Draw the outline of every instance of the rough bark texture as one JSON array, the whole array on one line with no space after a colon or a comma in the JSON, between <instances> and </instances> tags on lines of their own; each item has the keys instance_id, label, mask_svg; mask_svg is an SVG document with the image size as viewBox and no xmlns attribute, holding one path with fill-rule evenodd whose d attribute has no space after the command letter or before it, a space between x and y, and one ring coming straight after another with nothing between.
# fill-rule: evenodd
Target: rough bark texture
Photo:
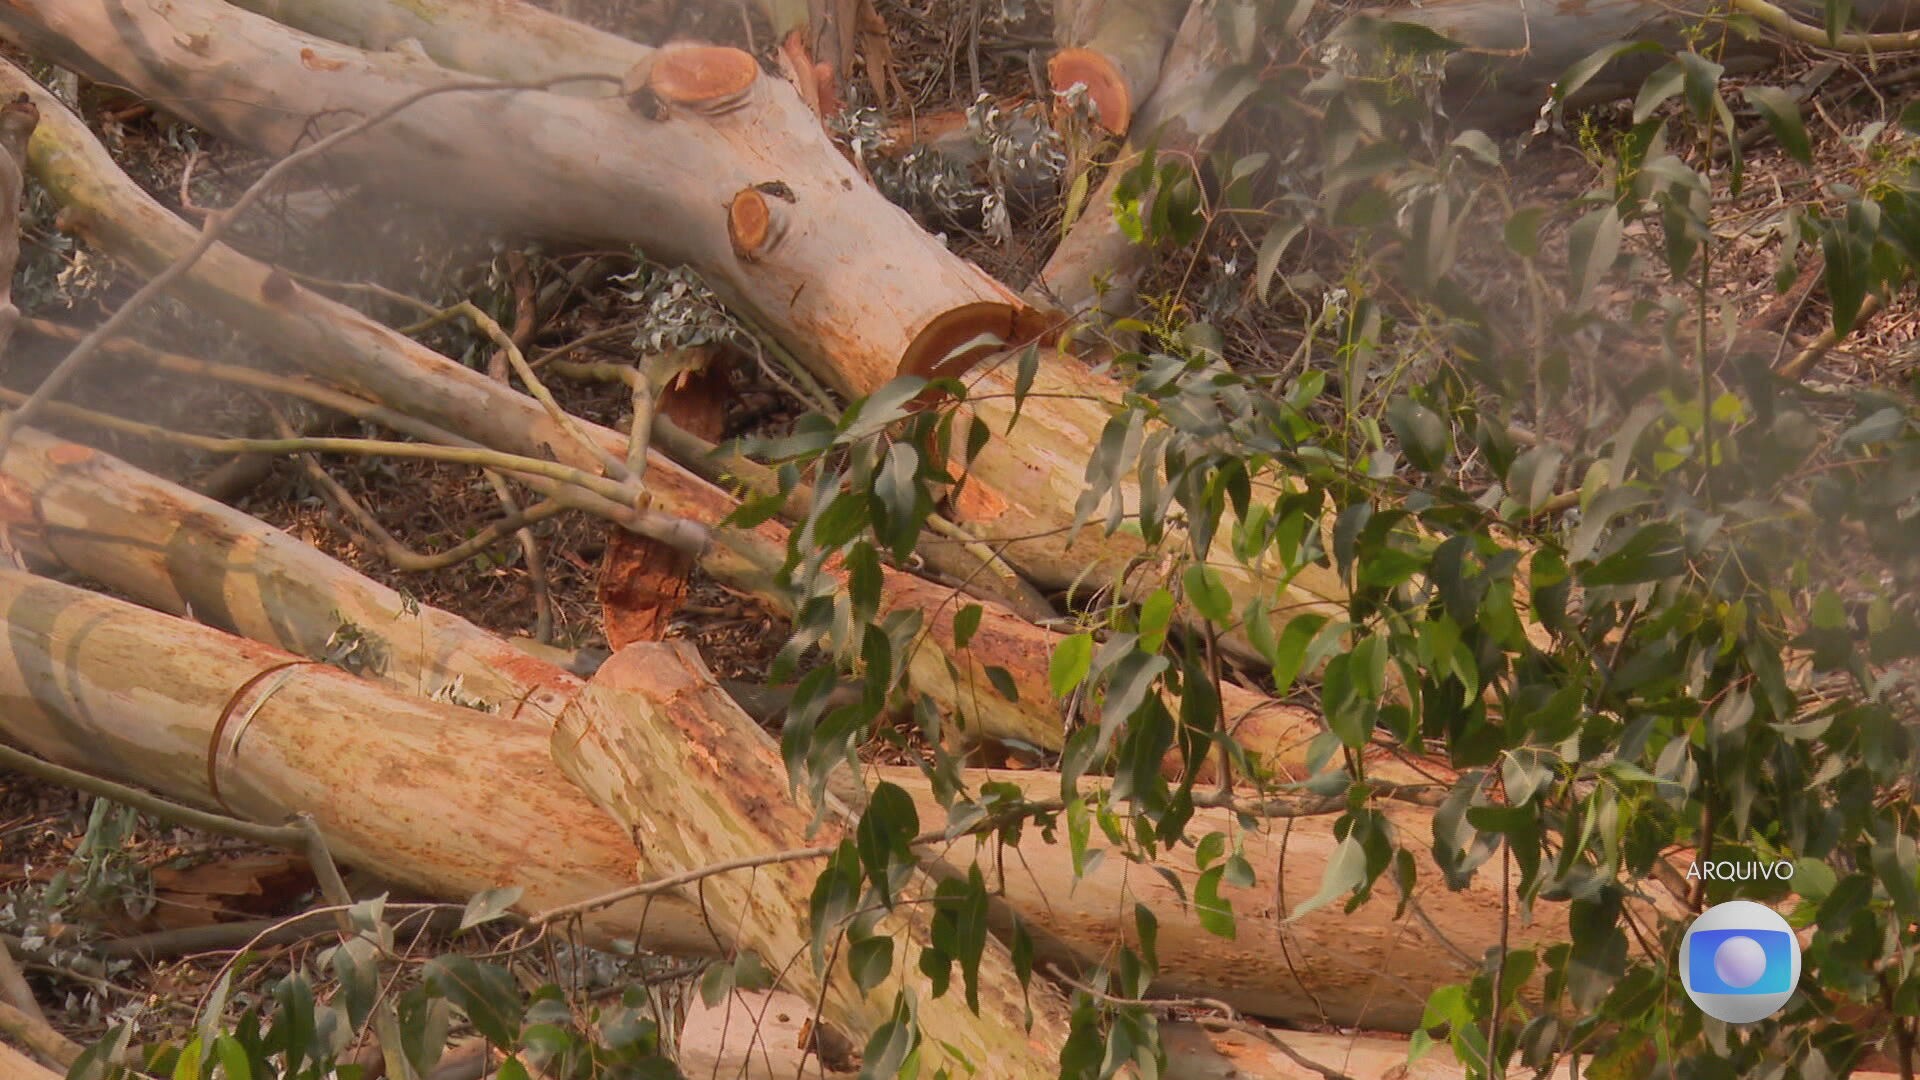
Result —
<instances>
[{"instance_id":1,"label":"rough bark texture","mask_svg":"<svg viewBox=\"0 0 1920 1080\"><path fill-rule=\"evenodd\" d=\"M11 288L20 248L19 217L24 188L23 181L28 140L38 120L38 110L29 99L19 99L0 107L0 358L4 358L20 314L12 301Z\"/></svg>"},{"instance_id":2,"label":"rough bark texture","mask_svg":"<svg viewBox=\"0 0 1920 1080\"><path fill-rule=\"evenodd\" d=\"M1060 47L1047 65L1051 86L1056 93L1065 93L1076 85L1085 86L1097 121L1110 132L1125 135L1136 109L1148 98L1160 76L1161 64L1187 4L1184 0L1060 0L1055 6L1056 40Z\"/></svg>"},{"instance_id":3,"label":"rough bark texture","mask_svg":"<svg viewBox=\"0 0 1920 1080\"><path fill-rule=\"evenodd\" d=\"M528 886L525 908L538 909L621 887L642 858L641 877L658 877L652 846L635 852L627 836L549 765L544 749L561 706L544 697L511 715L491 715L410 699L320 664L295 664L292 655L67 587L13 573L0 582L12 646L0 672L0 735L23 747L194 803L224 802L241 815L271 822L296 808L314 810L343 858L425 891L452 897L512 881ZM1291 924L1279 921L1269 873L1285 875L1289 906L1314 891L1334 845L1330 817L1312 817L1272 832L1247 835L1247 856L1264 877L1256 888L1225 890L1242 921L1236 942L1213 938L1157 875L1115 856L1076 884L1063 850L1029 829L1019 852L1006 854L1002 914L1016 913L1034 930L1040 959L1076 967L1109 955L1137 899L1158 910L1165 991L1213 996L1248 1012L1318 1022L1404 1026L1416 1019L1426 991L1466 970L1428 926L1394 919L1392 899L1378 898L1349 917L1329 907ZM777 757L766 735L699 710L674 713L677 727L712 723L677 742L699 767L650 775L702 811L705 825L682 836L678 859L692 860L709 838L754 837L788 811ZM700 953L719 947L702 917L672 897L660 897L642 930L633 904L588 918L586 928L597 941L637 935L659 949ZM1426 911L1470 957L1498 939L1499 893L1485 887L1423 898ZM918 771L886 768L880 775L913 793L925 823L944 821L944 813ZM969 773L969 785L1009 778L1042 797L1059 794L1053 773ZM581 687L579 680L530 661L513 667L537 689ZM1409 836L1431 830L1421 807L1388 808ZM1548 908L1533 929L1515 928L1516 942L1565 931ZM1193 829L1236 831L1225 811L1201 811ZM1162 861L1192 889L1191 857L1175 852ZM735 817L701 800L731 805L727 791L762 809ZM970 844L940 856L955 873L974 857ZM75 475L110 464L101 455L76 464ZM732 704L699 691L715 710Z\"/></svg>"},{"instance_id":4,"label":"rough bark texture","mask_svg":"<svg viewBox=\"0 0 1920 1080\"><path fill-rule=\"evenodd\" d=\"M632 882L633 850L602 813L559 772L532 722L414 698L277 649L16 571L0 571L0 611L5 613L6 647L0 654L0 738L65 765L150 788L171 798L276 825L297 810L314 813L337 857L400 884L447 898L511 884L524 886L523 909L535 910L586 899ZM602 942L643 936L669 951L710 952L713 940L696 908L674 897L661 897L650 910L634 901L586 917L587 934Z\"/></svg>"},{"instance_id":5,"label":"rough bark texture","mask_svg":"<svg viewBox=\"0 0 1920 1080\"><path fill-rule=\"evenodd\" d=\"M1419 7L1385 7L1368 11L1365 17L1424 25L1468 47L1450 58L1445 69L1445 107L1458 124L1508 130L1531 125L1566 69L1608 43L1644 39L1675 47L1684 43L1687 28L1724 14L1725 6L1692 0L1550 0L1434 0ZM1634 56L1615 63L1575 96L1573 104L1588 104L1630 96L1649 72L1666 62L1662 57ZM1871 31L1898 31L1920 25L1920 9L1906 0L1863 0L1852 5L1855 25ZM1780 38L1768 32L1756 41L1728 32L1724 59L1732 71L1752 71L1765 67L1779 56ZM1810 28L1825 25L1820 0L1788 0L1778 5Z\"/></svg>"},{"instance_id":6,"label":"rough bark texture","mask_svg":"<svg viewBox=\"0 0 1920 1080\"><path fill-rule=\"evenodd\" d=\"M714 863L829 842L843 823L830 815L827 837L811 838L813 816L791 801L779 754L758 726L718 687L694 648L686 643L638 643L617 653L563 712L553 732L553 754L563 770L629 831L653 874L681 873ZM826 1017L863 1040L886 1023L900 994L912 994L919 953L927 945L933 885L924 873L903 885L901 906L875 930L894 939L894 967L876 986L862 992L830 949L825 972L815 970L808 902L819 866L796 861L708 879L700 888L701 901L716 929L736 946L757 952L803 1000L821 1000ZM930 1037L921 1050L925 1063L994 1076L1048 1078L1057 1075L1055 1060L1068 1031L1064 1001L1046 984L1023 991L1005 948L994 942L980 962L980 1014L971 1013L959 992L920 1001L919 1016Z\"/></svg>"},{"instance_id":7,"label":"rough bark texture","mask_svg":"<svg viewBox=\"0 0 1920 1080\"><path fill-rule=\"evenodd\" d=\"M631 80L640 113L623 112L623 104L534 93L495 94L482 106L465 93L431 99L342 148L334 163L354 175L446 194L455 203L545 234L642 242L650 253L696 265L726 298L753 313L830 383L851 393L868 393L901 371L964 374L975 384L975 410L1000 432L1010 414L1014 364L966 371L1000 350L981 339L1012 345L1043 331L1046 318L926 234L860 181L786 84L758 76L752 60L732 50L689 47L660 50ZM177 0L164 11L126 0L75 0L58 8L0 13L0 24L41 51L173 102L194 122L253 145L281 152L310 136L314 115L363 115L420 86L441 85L454 76L416 60L345 48L203 0ZM1121 392L1118 383L1069 356L1046 350L1017 438L996 440L974 463L955 514L988 536L1017 537L1004 556L1037 584L1058 589L1121 580L1142 545L1126 534L1069 528L1087 457ZM1227 574L1229 588L1242 604L1257 596L1280 615L1337 608L1344 593L1336 576L1310 568L1276 598L1265 568ZM512 169L499 168L498 146L526 148ZM1187 19L1213 25L1213 8L1202 2ZM212 27L205 49L184 45Z\"/></svg>"}]
</instances>

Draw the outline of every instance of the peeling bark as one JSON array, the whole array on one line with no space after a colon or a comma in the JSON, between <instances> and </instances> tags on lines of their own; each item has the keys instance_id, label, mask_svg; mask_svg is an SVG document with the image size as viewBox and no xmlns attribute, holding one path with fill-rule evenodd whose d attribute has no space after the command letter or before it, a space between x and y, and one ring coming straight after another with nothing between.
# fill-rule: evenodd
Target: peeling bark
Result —
<instances>
[{"instance_id":1,"label":"peeling bark","mask_svg":"<svg viewBox=\"0 0 1920 1080\"><path fill-rule=\"evenodd\" d=\"M511 883L525 887L522 910L536 910L602 895L632 881L633 849L598 809L563 777L528 720L417 699L280 650L16 571L0 571L0 611L5 612L6 648L0 651L0 738L65 765L146 787L173 799L276 825L293 812L312 811L337 857L407 887L452 899ZM583 920L589 939L605 942L642 936L664 951L709 952L713 941L696 908L677 897L660 897L649 912L641 901L617 905Z\"/></svg>"},{"instance_id":2,"label":"peeling bark","mask_svg":"<svg viewBox=\"0 0 1920 1080\"><path fill-rule=\"evenodd\" d=\"M531 698L558 706L557 690L571 692L571 680L553 679L549 667L457 616L409 600L256 518L166 482L104 453L24 429L13 438L0 462L0 520L12 542L35 558L52 561L163 612L185 616L313 659L337 651L343 633L365 643L366 674L425 697L458 696L510 714Z\"/></svg>"},{"instance_id":3,"label":"peeling bark","mask_svg":"<svg viewBox=\"0 0 1920 1080\"><path fill-rule=\"evenodd\" d=\"M171 797L271 823L296 810L313 810L341 858L428 893L455 898L509 882L528 887L522 910L538 910L596 895L731 851L735 841L763 853L777 823L794 821L773 742L690 675L657 685L690 688L668 714L674 747L661 761L686 760L687 768L622 774L705 823L634 848L627 833L552 767L546 747L557 722L576 733L590 720L616 724L606 739L661 738L660 732L627 733L605 702L627 709L630 669L585 697L581 681L532 661L514 668L539 688L571 687L565 703L546 695L507 716L421 701L278 650L24 574L0 574L0 609L8 612L9 647L0 662L0 737L54 760L153 788ZM1005 867L998 919L1017 914L1033 932L1039 959L1077 969L1111 955L1137 901L1153 905L1160 919L1161 992L1212 996L1250 1013L1304 1021L1403 1027L1416 1021L1427 992L1471 969L1455 952L1475 957L1499 938L1497 883L1422 897L1431 924L1395 918L1393 897L1380 895L1350 916L1331 905L1290 924L1278 918L1270 873L1286 875L1289 906L1312 893L1335 846L1330 815L1245 834L1225 810L1200 810L1191 828L1239 833L1262 882L1224 891L1241 919L1236 941L1214 938L1158 875L1114 855L1076 883L1065 848L1028 829L1018 850L988 863ZM700 954L723 948L701 914L674 896L588 915L583 927L595 942L634 938L663 951ZM877 776L906 788L929 827L946 815L917 769L882 768ZM1044 799L1060 792L1056 773L976 771L965 781L1011 780ZM1531 927L1514 926L1514 942L1544 941L1566 933L1561 908L1544 904ZM931 855L936 873L962 873L976 852L965 842ZM1432 829L1423 807L1384 807L1408 836ZM1160 866L1193 888L1192 857L1180 851L1162 854Z\"/></svg>"},{"instance_id":4,"label":"peeling bark","mask_svg":"<svg viewBox=\"0 0 1920 1080\"><path fill-rule=\"evenodd\" d=\"M642 644L618 652L561 714L553 732L553 755L564 771L627 829L654 874L684 873L712 863L833 841L813 837L812 815L790 801L784 768L770 740L718 686L694 649L685 643ZM933 884L924 873L902 884L900 905L873 930L894 940L893 967L879 983L863 992L835 950L827 951L824 973L812 962L809 904L818 864L790 862L708 879L699 889L704 909L719 932L737 946L757 952L803 1000L820 1000L827 1018L864 1038L887 1023L899 995L912 993L919 952L929 944ZM918 1016L929 1037L920 1050L924 1064L999 1077L1052 1078L1068 1029L1064 1000L1045 983L1023 990L1004 947L995 942L980 960L978 1015L957 992L920 1000Z\"/></svg>"},{"instance_id":5,"label":"peeling bark","mask_svg":"<svg viewBox=\"0 0 1920 1080\"><path fill-rule=\"evenodd\" d=\"M1055 37L1060 47L1048 63L1049 79L1055 94L1064 94L1076 85L1085 86L1097 121L1112 134L1126 135L1136 108L1145 102L1159 80L1162 62L1187 6L1186 0L1059 0L1055 7Z\"/></svg>"}]
</instances>

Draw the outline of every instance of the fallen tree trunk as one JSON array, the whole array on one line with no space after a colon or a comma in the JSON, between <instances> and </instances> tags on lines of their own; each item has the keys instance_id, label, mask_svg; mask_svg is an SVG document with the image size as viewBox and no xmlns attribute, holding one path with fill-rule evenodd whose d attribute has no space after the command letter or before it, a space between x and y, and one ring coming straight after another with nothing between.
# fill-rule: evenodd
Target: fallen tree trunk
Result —
<instances>
[{"instance_id":1,"label":"fallen tree trunk","mask_svg":"<svg viewBox=\"0 0 1920 1080\"><path fill-rule=\"evenodd\" d=\"M345 384L401 412L496 449L535 456L552 456L587 469L597 466L533 401L345 307L298 286L269 268L218 244L201 258L179 285L179 295L321 377ZM956 740L1009 737L1046 749L1059 749L1065 732L1047 680L1048 661L1060 635L1033 625L1000 605L983 600L981 624L968 649L957 648L954 623L964 605L953 603L951 590L889 568L883 578L889 605L925 611L928 647L914 649L911 672L914 686L954 712ZM74 115L12 67L0 64L0 92L32 93L44 116L31 150L37 176L65 208L66 227L145 273L158 273L193 245L194 231L146 195L115 164ZM791 599L772 586L766 571L785 555L787 531L771 521L748 533L726 530L701 558L702 568L723 584L786 612ZM1317 716L1229 685L1223 703L1229 722L1248 725L1262 737L1244 739L1250 753L1284 775L1293 775L1305 741L1320 729ZM646 485L656 508L699 522L718 522L733 509L734 500L659 453L650 453ZM626 436L582 421L578 425L610 453L626 454ZM986 669L998 666L1011 673L1019 698L1010 701L993 690ZM139 594L164 607L167 589L189 589L190 582L176 581ZM1066 459L1073 447L1028 442L1029 452ZM265 640L304 651L300 638L277 628ZM137 529L125 533L131 542L144 544ZM1041 380L1036 394L1053 385Z\"/></svg>"},{"instance_id":2,"label":"fallen tree trunk","mask_svg":"<svg viewBox=\"0 0 1920 1080\"><path fill-rule=\"evenodd\" d=\"M411 699L323 665L73 588L12 572L0 574L0 610L8 611L11 650L0 662L0 735L22 748L186 801L273 823L294 810L313 811L340 857L398 883L449 898L516 882L528 888L520 910L534 912L614 891L636 879L660 877L651 857L555 770L545 749L556 717L525 709L512 718ZM999 919L1018 916L1033 933L1038 959L1075 968L1099 963L1130 930L1135 901L1150 903L1160 919L1158 992L1213 997L1254 1015L1401 1030L1415 1023L1433 986L1467 977L1478 957L1501 940L1499 886L1485 874L1466 892L1431 892L1407 917L1396 917L1394 897L1380 894L1349 915L1332 905L1284 922L1273 882L1222 890L1240 918L1237 938L1220 940L1160 876L1115 855L1075 881L1067 851L1030 828L1001 863ZM1286 910L1315 890L1336 847L1330 815L1295 818L1286 829L1246 833L1227 810L1202 809L1189 831L1241 834L1249 863L1284 877ZM637 940L657 950L703 954L722 947L698 911L669 895L583 915L591 941ZM734 729L724 753L702 752L700 773L680 783L785 787L777 752L766 737ZM918 770L890 768L877 773L913 795L924 823L942 822L946 812ZM1510 928L1516 946L1564 936L1561 908L1542 905L1531 926ZM973 772L968 784L1010 779L1038 797L1059 796L1055 773ZM1382 804L1403 835L1425 836L1432 828L1424 807ZM1184 850L1159 859L1190 895L1199 872ZM949 873L964 873L973 855L963 846L935 854ZM555 670L542 686L570 678Z\"/></svg>"},{"instance_id":3,"label":"fallen tree trunk","mask_svg":"<svg viewBox=\"0 0 1920 1080\"><path fill-rule=\"evenodd\" d=\"M1534 4L1523 0L1434 0L1417 8L1383 7L1363 13L1366 19L1409 23L1430 29L1466 47L1446 60L1444 102L1456 124L1509 131L1532 124L1547 104L1554 86L1571 66L1608 44L1621 41L1652 41L1670 48L1684 48L1698 26L1729 15L1728 5L1690 0L1556 0ZM1763 30L1757 39L1733 31L1724 35L1725 50L1718 58L1733 72L1753 72L1773 65L1787 41L1817 47L1827 46L1824 5L1817 0L1733 1L1731 11ZM1920 46L1920 40L1904 41L1897 36L1920 26L1920 7L1907 0L1864 0L1850 5L1853 22L1835 45L1848 51L1889 51ZM1666 62L1666 57L1643 55L1622 58L1583 87L1570 104L1587 105L1632 96L1646 76ZM1872 34L1897 35L1893 40L1871 41Z\"/></svg>"},{"instance_id":4,"label":"fallen tree trunk","mask_svg":"<svg viewBox=\"0 0 1920 1080\"><path fill-rule=\"evenodd\" d=\"M651 874L685 874L717 862L740 861L806 846L815 831L813 815L790 799L786 771L765 733L721 690L691 644L635 643L615 655L563 711L553 729L551 750L560 767L631 835ZM769 863L748 875L717 875L700 883L700 903L720 935L734 947L754 951L804 1000L818 1001L825 1016L863 1041L884 1028L902 1003L913 998L911 975L919 971L918 956L932 944L934 882L923 872L898 882L897 901L871 932L892 939L886 971L864 986L855 983L850 962L839 962L839 947L815 952L810 905L819 866L812 862ZM960 992L919 1000L917 1015L927 1034L918 1054L925 1065L992 1076L1050 1078L1070 1027L1064 1003L1049 983L1022 986L1005 946L994 940L977 960L978 1009ZM852 820L843 812L831 815L830 838Z\"/></svg>"},{"instance_id":5,"label":"fallen tree trunk","mask_svg":"<svg viewBox=\"0 0 1920 1080\"><path fill-rule=\"evenodd\" d=\"M351 174L418 190L442 191L455 204L541 234L641 242L651 254L696 266L725 298L764 323L830 384L864 395L901 373L966 376L975 383L971 408L1001 432L1012 413L1016 365L974 366L1049 331L1049 320L925 233L863 183L785 84L759 77L752 58L731 49L679 47L657 51L633 76L638 116L618 102L580 100L533 92L496 94L483 108L457 94L432 97L346 145L330 160ZM424 87L448 85L454 77L412 61L346 48L204 0L180 0L163 11L121 0L78 0L55 11L0 12L0 26L48 55L175 102L187 118L241 141L281 153L309 136L314 116L368 114ZM997 439L974 461L954 511L979 531L1007 540L1004 557L1035 583L1059 590L1095 579L1137 587L1124 571L1144 550L1138 539L1091 524L1071 529L1087 460L1122 393L1118 382L1045 348L1017 441ZM1239 608L1257 599L1282 621L1304 611L1336 612L1346 594L1337 575L1311 566L1276 596L1270 569L1235 569L1224 577ZM492 146L528 147L524 169L500 170ZM205 50L184 46L207 25L219 28ZM950 460L960 460L967 424L959 423ZM1134 505L1137 492L1123 482L1118 497ZM1187 20L1214 18L1203 2Z\"/></svg>"},{"instance_id":6,"label":"fallen tree trunk","mask_svg":"<svg viewBox=\"0 0 1920 1080\"><path fill-rule=\"evenodd\" d=\"M1188 5L1187 0L1056 0L1054 15L1056 41L1060 47L1048 61L1048 75L1053 92L1064 95L1077 86L1085 87L1096 121L1110 133L1126 135L1136 109L1147 100L1158 80L1168 47Z\"/></svg>"},{"instance_id":7,"label":"fallen tree trunk","mask_svg":"<svg viewBox=\"0 0 1920 1080\"><path fill-rule=\"evenodd\" d=\"M0 571L0 609L6 613L7 647L0 655L0 738L65 765L146 787L173 799L276 825L296 811L312 811L336 856L400 885L451 898L513 883L525 888L525 909L564 905L599 896L632 880L632 847L562 775L527 721L398 694L331 666L17 571ZM712 937L694 906L665 896L652 907L636 901L594 912L584 919L590 937L602 942L643 937L663 951L710 952Z\"/></svg>"},{"instance_id":8,"label":"fallen tree trunk","mask_svg":"<svg viewBox=\"0 0 1920 1080\"><path fill-rule=\"evenodd\" d=\"M1212 101L1208 89L1231 62L1219 31L1215 0L1196 0L1187 11L1168 50L1152 96L1146 100L1132 128L1132 136L1089 199L1084 210L1044 266L1033 290L1047 301L1071 312L1098 311L1114 316L1131 313L1140 279L1152 261L1152 248L1134 243L1120 228L1113 209L1124 178L1151 146L1158 157L1188 158L1195 169L1231 113Z\"/></svg>"},{"instance_id":9,"label":"fallen tree trunk","mask_svg":"<svg viewBox=\"0 0 1920 1080\"><path fill-rule=\"evenodd\" d=\"M15 435L0 466L0 515L14 544L161 611L186 616L313 659L334 653L344 635L359 643L364 672L423 697L476 701L510 716L529 701L554 709L575 686L511 645L452 614L418 604L338 563L310 546L258 520L83 446L24 429Z\"/></svg>"}]
</instances>

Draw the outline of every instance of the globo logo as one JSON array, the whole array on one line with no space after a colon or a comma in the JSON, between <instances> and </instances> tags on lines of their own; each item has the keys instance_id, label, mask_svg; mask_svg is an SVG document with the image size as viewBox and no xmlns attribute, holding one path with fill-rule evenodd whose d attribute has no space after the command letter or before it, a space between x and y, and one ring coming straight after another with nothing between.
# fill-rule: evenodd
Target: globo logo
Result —
<instances>
[{"instance_id":1,"label":"globo logo","mask_svg":"<svg viewBox=\"0 0 1920 1080\"><path fill-rule=\"evenodd\" d=\"M1800 979L1802 959L1798 940L1785 920L1771 908L1751 901L1733 901L1713 906L1695 919L1682 940L1679 962L1683 984L1690 998L1705 1014L1730 1023L1751 1023L1765 1018L1786 1005Z\"/></svg>"}]
</instances>

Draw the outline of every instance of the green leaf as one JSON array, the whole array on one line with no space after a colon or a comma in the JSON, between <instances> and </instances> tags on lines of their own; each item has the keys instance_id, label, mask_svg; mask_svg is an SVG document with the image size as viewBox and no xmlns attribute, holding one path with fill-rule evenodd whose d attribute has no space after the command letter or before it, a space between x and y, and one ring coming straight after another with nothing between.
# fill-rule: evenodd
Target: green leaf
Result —
<instances>
[{"instance_id":1,"label":"green leaf","mask_svg":"<svg viewBox=\"0 0 1920 1080\"><path fill-rule=\"evenodd\" d=\"M908 375L897 377L879 388L866 398L855 401L843 416L839 440L846 442L858 440L874 434L908 414L910 403L926 388L927 380L919 376Z\"/></svg>"},{"instance_id":2,"label":"green leaf","mask_svg":"<svg viewBox=\"0 0 1920 1080\"><path fill-rule=\"evenodd\" d=\"M1661 580L1679 573L1685 568L1686 556L1684 537L1678 527L1668 522L1657 522L1639 528L1617 549L1580 574L1580 580L1585 586L1626 585Z\"/></svg>"},{"instance_id":3,"label":"green leaf","mask_svg":"<svg viewBox=\"0 0 1920 1080\"><path fill-rule=\"evenodd\" d=\"M970 603L961 609L955 616L953 623L953 635L956 648L963 649L967 648L979 628L983 614L983 606L977 603Z\"/></svg>"},{"instance_id":4,"label":"green leaf","mask_svg":"<svg viewBox=\"0 0 1920 1080\"><path fill-rule=\"evenodd\" d=\"M1568 245L1570 272L1573 288L1573 308L1575 312L1585 311L1591 304L1593 293L1601 279L1610 271L1620 252L1622 232L1622 222L1616 207L1610 205L1581 217L1568 231Z\"/></svg>"},{"instance_id":5,"label":"green leaf","mask_svg":"<svg viewBox=\"0 0 1920 1080\"><path fill-rule=\"evenodd\" d=\"M1010 672L1002 666L991 665L985 668L985 674L993 688L1006 700L1012 703L1019 703L1019 694L1017 686Z\"/></svg>"},{"instance_id":6,"label":"green leaf","mask_svg":"<svg viewBox=\"0 0 1920 1080\"><path fill-rule=\"evenodd\" d=\"M1636 125L1642 123L1663 103L1682 91L1686 81L1686 70L1678 59L1657 70L1645 79L1634 102L1631 122Z\"/></svg>"},{"instance_id":7,"label":"green leaf","mask_svg":"<svg viewBox=\"0 0 1920 1080\"><path fill-rule=\"evenodd\" d=\"M892 907L895 875L916 865L911 843L921 829L914 801L900 786L883 781L875 787L856 827L856 847L861 863L884 905Z\"/></svg>"},{"instance_id":8,"label":"green leaf","mask_svg":"<svg viewBox=\"0 0 1920 1080\"><path fill-rule=\"evenodd\" d=\"M1211 568L1202 563L1195 563L1188 566L1183 575L1183 583L1188 600L1202 616L1217 624L1226 624L1232 617L1232 599L1217 573Z\"/></svg>"},{"instance_id":9,"label":"green leaf","mask_svg":"<svg viewBox=\"0 0 1920 1080\"><path fill-rule=\"evenodd\" d=\"M215 1038L216 1057L224 1074L223 1080L251 1080L253 1070L246 1050L237 1039L230 1035L222 1033Z\"/></svg>"},{"instance_id":10,"label":"green leaf","mask_svg":"<svg viewBox=\"0 0 1920 1080\"><path fill-rule=\"evenodd\" d=\"M1424 472L1435 472L1443 466L1450 447L1450 432L1447 424L1436 412L1405 395L1398 395L1389 403L1386 412L1387 419L1410 463Z\"/></svg>"},{"instance_id":11,"label":"green leaf","mask_svg":"<svg viewBox=\"0 0 1920 1080\"><path fill-rule=\"evenodd\" d=\"M1325 868L1319 890L1311 897L1301 902L1288 917L1288 921L1294 921L1354 890L1366 880L1367 856L1363 845L1356 835L1351 834L1340 842Z\"/></svg>"},{"instance_id":12,"label":"green leaf","mask_svg":"<svg viewBox=\"0 0 1920 1080\"><path fill-rule=\"evenodd\" d=\"M1516 459L1507 476L1509 493L1520 502L1524 511L1532 513L1545 504L1552 494L1554 484L1563 456L1561 451L1551 445L1542 444L1527 451Z\"/></svg>"},{"instance_id":13,"label":"green leaf","mask_svg":"<svg viewBox=\"0 0 1920 1080\"><path fill-rule=\"evenodd\" d=\"M1503 238L1507 247L1515 253L1529 260L1539 253L1539 232L1546 213L1545 208L1535 206L1518 209L1507 220L1503 228Z\"/></svg>"},{"instance_id":14,"label":"green leaf","mask_svg":"<svg viewBox=\"0 0 1920 1080\"><path fill-rule=\"evenodd\" d=\"M856 984L863 993L871 990L887 978L893 967L893 939L883 934L877 934L853 943L848 950L847 967Z\"/></svg>"},{"instance_id":15,"label":"green leaf","mask_svg":"<svg viewBox=\"0 0 1920 1080\"><path fill-rule=\"evenodd\" d=\"M1175 603L1172 593L1165 588L1158 588L1141 603L1138 627L1140 650L1151 653L1158 652L1164 643Z\"/></svg>"},{"instance_id":16,"label":"green leaf","mask_svg":"<svg viewBox=\"0 0 1920 1080\"><path fill-rule=\"evenodd\" d=\"M1093 639L1091 634L1083 632L1066 637L1055 648L1049 667L1049 684L1055 698L1064 698L1074 691L1085 679L1090 669L1093 651Z\"/></svg>"},{"instance_id":17,"label":"green leaf","mask_svg":"<svg viewBox=\"0 0 1920 1080\"><path fill-rule=\"evenodd\" d=\"M1278 270L1280 263L1292 241L1304 231L1305 223L1297 220L1277 222L1269 228L1262 242L1256 263L1254 282L1257 294L1262 303L1268 302L1271 283Z\"/></svg>"},{"instance_id":18,"label":"green leaf","mask_svg":"<svg viewBox=\"0 0 1920 1080\"><path fill-rule=\"evenodd\" d=\"M496 1047L511 1052L517 1045L523 1009L519 987L510 971L500 966L480 963L461 954L443 954L428 961L424 968L425 981L429 987L463 1012L478 1032Z\"/></svg>"},{"instance_id":19,"label":"green leaf","mask_svg":"<svg viewBox=\"0 0 1920 1080\"><path fill-rule=\"evenodd\" d=\"M1193 900L1195 914L1204 930L1224 939L1231 940L1236 939L1237 929L1231 902L1219 894L1225 869L1222 864L1211 868L1200 874L1194 889Z\"/></svg>"},{"instance_id":20,"label":"green leaf","mask_svg":"<svg viewBox=\"0 0 1920 1080\"><path fill-rule=\"evenodd\" d=\"M507 886L489 889L475 895L469 901L462 915L458 929L463 931L498 918L510 909L525 892L522 886Z\"/></svg>"},{"instance_id":21,"label":"green leaf","mask_svg":"<svg viewBox=\"0 0 1920 1080\"><path fill-rule=\"evenodd\" d=\"M1328 621L1328 617L1318 613L1303 613L1288 621L1280 636L1275 653L1271 659L1276 696L1285 694L1303 669L1309 648Z\"/></svg>"},{"instance_id":22,"label":"green leaf","mask_svg":"<svg viewBox=\"0 0 1920 1080\"><path fill-rule=\"evenodd\" d=\"M1630 55L1662 52L1662 46L1650 41L1618 42L1605 46L1570 66L1555 85L1553 95L1556 102L1564 102L1575 95L1603 69L1614 60Z\"/></svg>"},{"instance_id":23,"label":"green leaf","mask_svg":"<svg viewBox=\"0 0 1920 1080\"><path fill-rule=\"evenodd\" d=\"M1812 154L1810 141L1805 129L1797 100L1790 92L1776 87L1749 85L1742 91L1747 100L1761 115L1783 150L1803 165L1812 165Z\"/></svg>"}]
</instances>

